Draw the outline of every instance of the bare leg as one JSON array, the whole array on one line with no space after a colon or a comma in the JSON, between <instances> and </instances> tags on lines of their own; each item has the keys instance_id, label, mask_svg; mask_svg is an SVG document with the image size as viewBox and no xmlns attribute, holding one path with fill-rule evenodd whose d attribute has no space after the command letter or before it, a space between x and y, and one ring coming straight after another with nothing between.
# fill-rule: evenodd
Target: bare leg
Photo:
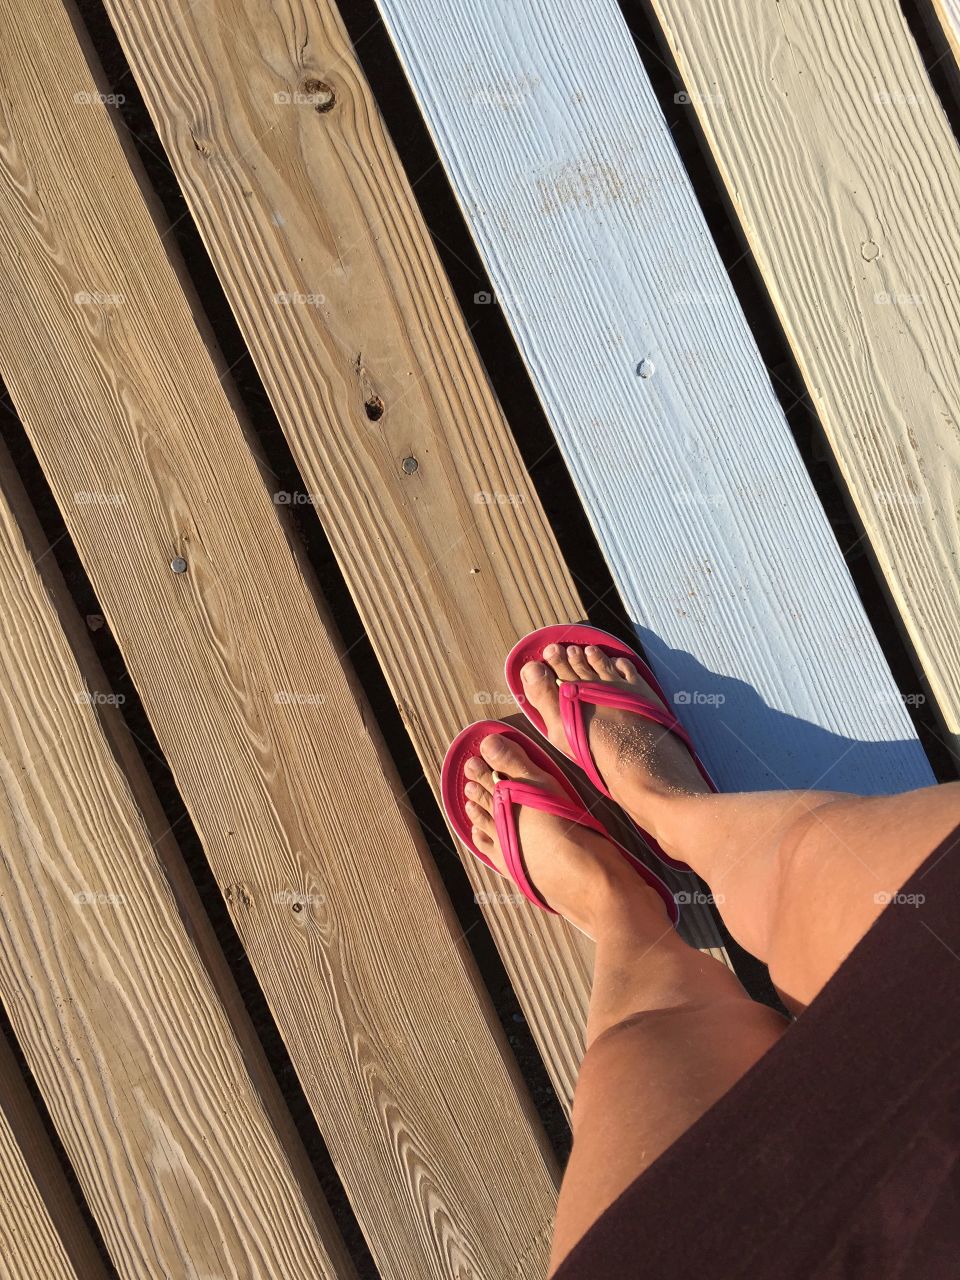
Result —
<instances>
[{"instance_id":1,"label":"bare leg","mask_svg":"<svg viewBox=\"0 0 960 1280\"><path fill-rule=\"evenodd\" d=\"M862 798L834 792L770 792L713 796L708 792L683 745L670 733L633 714L600 709L589 722L590 744L607 785L621 806L673 856L686 862L711 885L728 928L739 942L769 965L773 980L794 1010L805 1007L832 975L903 883L960 821L960 783L889 797ZM569 751L560 721L555 678L615 681L655 699L630 662L611 663L599 650L554 645L545 652L545 664L529 663L523 670L526 694L544 716L554 745Z\"/></svg>"},{"instance_id":2,"label":"bare leg","mask_svg":"<svg viewBox=\"0 0 960 1280\"><path fill-rule=\"evenodd\" d=\"M662 902L604 839L537 811L522 810L518 827L529 876L544 898L597 941L595 973L587 1030L587 1048L577 1087L573 1112L574 1146L561 1191L553 1249L553 1268L617 1196L660 1154L738 1080L779 1037L786 1025L780 1016L750 1000L728 968L684 944L669 924ZM497 736L483 742L481 755L467 765L469 809L477 845L502 867L492 819L492 769L552 788L552 782L531 765L523 750Z\"/></svg>"}]
</instances>

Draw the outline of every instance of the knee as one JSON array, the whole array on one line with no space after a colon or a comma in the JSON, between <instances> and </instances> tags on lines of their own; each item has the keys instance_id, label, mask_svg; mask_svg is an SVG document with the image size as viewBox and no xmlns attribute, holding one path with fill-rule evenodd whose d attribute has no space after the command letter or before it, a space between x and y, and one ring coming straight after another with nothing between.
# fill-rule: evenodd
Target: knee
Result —
<instances>
[{"instance_id":1,"label":"knee","mask_svg":"<svg viewBox=\"0 0 960 1280\"><path fill-rule=\"evenodd\" d=\"M605 1116L625 1118L624 1112L636 1104L646 1113L669 1112L684 1097L719 1096L777 1041L789 1023L780 1014L750 999L740 988L739 994L634 1013L602 1032L587 1050L582 1061L571 1117L574 1133L586 1114L594 1124L599 1109Z\"/></svg>"}]
</instances>

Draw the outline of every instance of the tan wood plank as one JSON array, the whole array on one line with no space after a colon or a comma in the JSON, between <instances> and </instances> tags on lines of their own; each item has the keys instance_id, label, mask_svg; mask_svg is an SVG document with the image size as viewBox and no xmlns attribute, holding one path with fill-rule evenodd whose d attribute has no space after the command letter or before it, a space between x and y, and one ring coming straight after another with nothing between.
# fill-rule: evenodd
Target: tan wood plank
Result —
<instances>
[{"instance_id":1,"label":"tan wood plank","mask_svg":"<svg viewBox=\"0 0 960 1280\"><path fill-rule=\"evenodd\" d=\"M932 0L932 7L943 29L944 33L956 59L960 63L960 0Z\"/></svg>"},{"instance_id":2,"label":"tan wood plank","mask_svg":"<svg viewBox=\"0 0 960 1280\"><path fill-rule=\"evenodd\" d=\"M5 697L0 702L0 842L5 854L0 872L0 991L15 1031L120 1275L180 1274L353 1276L354 1272L289 1120L272 1123L280 1102L241 1011L239 1042L228 1009L216 996L227 987L223 957L210 973L204 963L216 946L144 778L125 774L101 719L112 696L88 654L76 655L66 634L81 635L75 615L63 627L59 611L74 613L36 530L16 478L4 453L0 459L0 666ZM53 579L55 603L31 556Z\"/></svg>"},{"instance_id":3,"label":"tan wood plank","mask_svg":"<svg viewBox=\"0 0 960 1280\"><path fill-rule=\"evenodd\" d=\"M5 1039L0 1035L0 1280L106 1280L105 1270L14 1057Z\"/></svg>"},{"instance_id":4,"label":"tan wood plank","mask_svg":"<svg viewBox=\"0 0 960 1280\"><path fill-rule=\"evenodd\" d=\"M956 234L956 209L960 195L960 151L896 0L843 0L826 7L790 0L767 6L739 0L720 6L701 0L653 0L671 48L793 349L886 583L955 746L960 742L960 439L956 409L960 396L960 246Z\"/></svg>"},{"instance_id":5,"label":"tan wood plank","mask_svg":"<svg viewBox=\"0 0 960 1280\"><path fill-rule=\"evenodd\" d=\"M0 52L4 84L0 256L12 299L0 339L0 366L121 649L384 1277L534 1274L545 1260L556 1172L424 843L408 816L370 713L338 655L338 640L292 547L198 326L196 301L167 257L133 158L124 151L63 7L47 0L25 16L3 0L11 37ZM186 559L186 573L170 571L177 556Z\"/></svg>"},{"instance_id":6,"label":"tan wood plank","mask_svg":"<svg viewBox=\"0 0 960 1280\"><path fill-rule=\"evenodd\" d=\"M445 746L463 724L485 715L511 712L502 678L503 656L521 634L543 623L582 616L584 611L454 299L409 185L335 7L330 1L276 10L259 0L224 0L215 8L179 0L140 0L134 5L107 2L113 21L364 620L430 782L436 787ZM589 960L579 936L555 919L505 906L494 895L484 909L559 1094L569 1104L581 1052ZM687 911L693 937L703 946L719 948L719 936L707 913ZM490 889L488 874L467 854L466 869L477 892ZM364 405L377 396L384 416L371 423Z\"/></svg>"}]
</instances>

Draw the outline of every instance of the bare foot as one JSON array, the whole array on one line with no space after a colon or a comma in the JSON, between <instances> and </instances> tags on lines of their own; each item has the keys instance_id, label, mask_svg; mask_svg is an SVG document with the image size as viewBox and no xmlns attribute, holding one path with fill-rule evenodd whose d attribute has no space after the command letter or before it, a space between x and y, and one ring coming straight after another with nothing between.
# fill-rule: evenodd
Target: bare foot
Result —
<instances>
[{"instance_id":1,"label":"bare foot","mask_svg":"<svg viewBox=\"0 0 960 1280\"><path fill-rule=\"evenodd\" d=\"M708 793L707 787L685 745L667 729L635 713L612 708L598 708L583 705L589 741L596 765L613 797L641 827L659 840L660 817L671 797ZM544 718L551 743L568 756L572 756L561 721L557 680L599 681L630 690L660 706L662 702L628 659L609 659L599 647L553 644L544 649L544 662L528 662L521 670L524 694Z\"/></svg>"},{"instance_id":2,"label":"bare foot","mask_svg":"<svg viewBox=\"0 0 960 1280\"><path fill-rule=\"evenodd\" d=\"M665 907L658 893L643 880L608 840L591 831L535 809L521 805L518 817L518 832L527 876L544 901L589 936L595 938L599 924L614 915L649 917L650 926L660 934L668 921ZM478 848L503 872L505 863L496 833L493 815L493 770L510 779L533 783L556 795L562 793L556 782L533 764L521 746L497 734L486 737L480 745L481 757L471 757L465 764L467 813L473 825L472 836Z\"/></svg>"}]
</instances>

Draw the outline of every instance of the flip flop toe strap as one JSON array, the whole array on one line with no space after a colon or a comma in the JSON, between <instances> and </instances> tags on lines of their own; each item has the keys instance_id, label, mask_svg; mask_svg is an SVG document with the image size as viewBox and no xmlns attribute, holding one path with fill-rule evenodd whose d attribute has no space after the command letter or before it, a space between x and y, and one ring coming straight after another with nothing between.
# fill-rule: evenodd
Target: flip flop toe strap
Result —
<instances>
[{"instance_id":1,"label":"flip flop toe strap","mask_svg":"<svg viewBox=\"0 0 960 1280\"><path fill-rule=\"evenodd\" d=\"M595 786L607 797L612 796L595 764L589 741L583 704L626 710L661 725L680 738L697 761L696 754L691 739L677 719L663 707L635 693L600 682L574 681L558 681L559 689L561 722L574 759Z\"/></svg>"},{"instance_id":2,"label":"flip flop toe strap","mask_svg":"<svg viewBox=\"0 0 960 1280\"><path fill-rule=\"evenodd\" d=\"M545 901L528 878L523 862L518 831L517 812L519 807L524 806L547 813L605 835L603 825L585 809L573 804L570 800L545 791L541 786L520 781L497 779L493 793L495 827L509 875L523 894L538 907L553 914L558 914Z\"/></svg>"}]
</instances>

